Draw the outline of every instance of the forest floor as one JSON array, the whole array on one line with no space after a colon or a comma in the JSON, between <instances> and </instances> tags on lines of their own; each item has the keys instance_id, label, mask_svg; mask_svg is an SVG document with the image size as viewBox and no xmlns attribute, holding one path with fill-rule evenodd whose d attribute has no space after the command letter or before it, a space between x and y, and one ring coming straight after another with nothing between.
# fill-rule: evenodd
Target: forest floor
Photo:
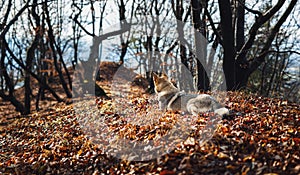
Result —
<instances>
[{"instance_id":1,"label":"forest floor","mask_svg":"<svg viewBox=\"0 0 300 175\"><path fill-rule=\"evenodd\" d=\"M122 138L133 143L148 142L152 140L158 140L172 130L184 117L177 112L152 111L159 110L152 106L151 97L139 86L133 86L127 91L134 95L128 95L125 102L117 102L124 105L120 110L129 110L128 114L136 113L135 117L114 112L114 100L91 97L88 102L94 103L96 107L93 112L98 115L87 119L80 117L87 104L82 104L82 109L74 104L67 105L63 103L44 101L40 111L35 111L27 116L21 116L6 102L0 102L0 174L119 174L158 174L162 175L185 174L300 174L300 113L299 104L291 103L285 100L261 97L254 94L249 94L241 92L228 92L222 103L231 110L231 114L222 118L213 129L209 128L212 135L203 140L208 124L212 123L213 113L205 113L194 117L187 136L176 141L178 134L169 138L176 144L168 144L158 143L170 149L164 153L154 154L155 156L145 155L143 160L134 161L134 154L124 148L124 156L112 156L110 149L105 148L105 144L113 144L116 138ZM112 97L111 86L111 69L107 69L106 73L102 72L103 80L97 83ZM96 136L106 136L100 141L89 135L89 129L100 128L103 125L105 129L98 129ZM152 119L158 121L139 126L135 123L130 123L131 119L144 121ZM88 121L88 127L82 123ZM151 108L150 113L147 108Z\"/></svg>"}]
</instances>

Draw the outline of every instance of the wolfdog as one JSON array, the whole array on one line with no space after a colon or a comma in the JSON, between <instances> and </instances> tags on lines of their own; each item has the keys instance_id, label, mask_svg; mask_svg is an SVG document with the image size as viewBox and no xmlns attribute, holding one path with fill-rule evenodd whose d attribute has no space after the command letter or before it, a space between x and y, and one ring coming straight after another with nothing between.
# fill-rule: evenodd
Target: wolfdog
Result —
<instances>
[{"instance_id":1,"label":"wolfdog","mask_svg":"<svg viewBox=\"0 0 300 175\"><path fill-rule=\"evenodd\" d=\"M196 116L200 113L211 111L222 116L229 113L229 110L216 101L213 97L207 94L188 94L182 91L179 91L168 78L168 76L164 73L160 76L153 72L154 89L158 97L159 105L160 109L164 109L174 111L180 111L187 112L191 114Z\"/></svg>"}]
</instances>

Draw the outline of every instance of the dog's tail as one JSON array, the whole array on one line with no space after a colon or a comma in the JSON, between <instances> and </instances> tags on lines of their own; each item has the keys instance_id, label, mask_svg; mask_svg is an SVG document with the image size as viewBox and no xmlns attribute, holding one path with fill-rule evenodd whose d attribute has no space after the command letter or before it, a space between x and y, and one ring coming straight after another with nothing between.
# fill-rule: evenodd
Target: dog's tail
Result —
<instances>
[{"instance_id":1,"label":"dog's tail","mask_svg":"<svg viewBox=\"0 0 300 175\"><path fill-rule=\"evenodd\" d=\"M227 108L223 107L219 108L213 111L216 113L220 115L220 116L227 115L229 114L229 110Z\"/></svg>"},{"instance_id":2,"label":"dog's tail","mask_svg":"<svg viewBox=\"0 0 300 175\"><path fill-rule=\"evenodd\" d=\"M224 107L218 102L213 98L212 99L212 108L214 112L215 113L221 115L219 116L227 115L229 114L229 110L225 107Z\"/></svg>"}]
</instances>

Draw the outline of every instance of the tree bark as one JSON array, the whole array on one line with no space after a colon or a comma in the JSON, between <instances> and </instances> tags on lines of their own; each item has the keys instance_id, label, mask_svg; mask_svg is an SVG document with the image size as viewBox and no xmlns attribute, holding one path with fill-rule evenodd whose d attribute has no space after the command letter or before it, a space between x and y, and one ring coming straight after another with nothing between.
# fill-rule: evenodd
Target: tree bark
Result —
<instances>
[{"instance_id":1,"label":"tree bark","mask_svg":"<svg viewBox=\"0 0 300 175\"><path fill-rule=\"evenodd\" d=\"M36 79L39 83L44 85L44 88L49 91L58 102L63 102L64 100L58 96L54 90L46 83L41 80L43 79L41 79L34 73L30 70L28 70L26 69L26 65L15 56L13 52L9 47L8 43L4 40L4 42L3 43L7 51L15 62L23 69L26 71L28 71L32 77Z\"/></svg>"},{"instance_id":2,"label":"tree bark","mask_svg":"<svg viewBox=\"0 0 300 175\"><path fill-rule=\"evenodd\" d=\"M56 70L58 73L59 78L63 88L68 98L72 98L72 94L69 89L65 80L62 72L58 65L58 61L55 45L55 39L54 35L50 18L50 16L47 3L46 2L43 6L46 14L46 21L48 25L48 35L50 43L50 47L52 51L54 61L54 65Z\"/></svg>"},{"instance_id":3,"label":"tree bark","mask_svg":"<svg viewBox=\"0 0 300 175\"><path fill-rule=\"evenodd\" d=\"M31 110L31 95L32 93L30 75L29 71L31 71L32 69L32 62L35 56L35 51L39 43L39 41L41 37L41 31L40 18L36 12L37 0L33 0L33 5L31 9L31 14L33 18L35 21L36 26L35 27L35 35L33 40L28 50L27 49L26 60L26 70L30 70L28 71L25 71L25 78L24 82L25 92L25 97L24 101L25 107L25 114L29 114Z\"/></svg>"},{"instance_id":4,"label":"tree bark","mask_svg":"<svg viewBox=\"0 0 300 175\"><path fill-rule=\"evenodd\" d=\"M127 51L128 45L129 44L128 41L124 41L124 39L122 35L120 35L121 44L121 48L120 61L119 59L120 64L123 64L124 63L124 59ZM126 9L125 5L124 0L120 0L120 3L118 4L119 8L119 16L120 24L122 27L124 20L126 20L125 14L126 10Z\"/></svg>"},{"instance_id":5,"label":"tree bark","mask_svg":"<svg viewBox=\"0 0 300 175\"><path fill-rule=\"evenodd\" d=\"M225 76L226 82L227 90L235 90L236 88L235 68L236 68L235 56L234 45L234 38L232 20L232 16L231 5L230 0L218 0L219 4L220 13L221 19L221 30L222 34L224 55L223 62L223 68Z\"/></svg>"},{"instance_id":6,"label":"tree bark","mask_svg":"<svg viewBox=\"0 0 300 175\"><path fill-rule=\"evenodd\" d=\"M5 65L5 61L4 61L6 56L5 47L5 43L4 38L0 40L1 52L0 69L0 75L4 76L5 81L8 88L8 94L9 95L5 94L4 90L0 90L0 97L7 101L10 101L12 105L17 109L15 110L21 112L21 114L25 114L25 108L23 104L18 100L17 100L13 94L14 90L14 87L12 81L7 72L7 68Z\"/></svg>"},{"instance_id":7,"label":"tree bark","mask_svg":"<svg viewBox=\"0 0 300 175\"><path fill-rule=\"evenodd\" d=\"M201 2L198 0L191 0L192 12L192 18L194 30L195 42L195 48L196 54L195 52L196 57L197 71L197 90L202 91L206 91L210 90L210 87L208 75L206 75L210 73L205 71L209 71L207 63L206 64L207 55L206 34L204 29L205 25L200 16L201 14L202 9L207 8L202 6Z\"/></svg>"},{"instance_id":8,"label":"tree bark","mask_svg":"<svg viewBox=\"0 0 300 175\"><path fill-rule=\"evenodd\" d=\"M283 5L285 1L283 0L278 0L278 2L264 14L253 11L258 15L255 22L250 29L248 38L241 48L241 44L243 43L242 37L242 33L236 33L236 48L234 41L234 32L232 22L233 22L232 15L231 5L229 0L219 0L219 6L221 21L221 28L223 44L224 54L223 64L223 68L226 80L227 90L237 90L242 88L246 86L248 81L249 76L259 67L264 60L273 41L275 36L278 32L283 23L287 18L296 4L297 0L292 0L284 13L271 31L264 46L260 52L260 55L252 60L247 59L247 55L249 51L253 45L258 31L264 23L270 20L273 15L278 12ZM243 19L239 17L236 27L242 27ZM245 8L245 4L241 4L243 1L241 0L238 2ZM240 8L239 13L242 13ZM235 47L238 51L236 53Z\"/></svg>"},{"instance_id":9,"label":"tree bark","mask_svg":"<svg viewBox=\"0 0 300 175\"><path fill-rule=\"evenodd\" d=\"M291 13L297 2L297 0L291 0L290 4L289 5L283 14L275 25L271 30L267 40L265 43L265 44L260 53L261 53L257 58L256 57L250 66L249 65L249 70L246 75L249 77L251 73L253 73L261 64L268 53L268 49L269 50L274 39L283 23L285 22L290 13Z\"/></svg>"},{"instance_id":10,"label":"tree bark","mask_svg":"<svg viewBox=\"0 0 300 175\"><path fill-rule=\"evenodd\" d=\"M240 50L244 44L245 42L245 10L242 3L245 3L245 0L241 0L239 2L238 0L237 15L236 34L236 50Z\"/></svg>"}]
</instances>

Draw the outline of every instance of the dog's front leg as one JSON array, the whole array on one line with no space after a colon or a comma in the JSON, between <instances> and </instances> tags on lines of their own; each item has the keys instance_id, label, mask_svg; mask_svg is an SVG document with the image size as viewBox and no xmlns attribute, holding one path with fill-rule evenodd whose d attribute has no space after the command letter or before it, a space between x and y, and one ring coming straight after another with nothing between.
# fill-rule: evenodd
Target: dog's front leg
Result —
<instances>
[{"instance_id":1,"label":"dog's front leg","mask_svg":"<svg viewBox=\"0 0 300 175\"><path fill-rule=\"evenodd\" d=\"M165 111L167 111L167 107L166 103L159 101L159 104L160 110Z\"/></svg>"},{"instance_id":2,"label":"dog's front leg","mask_svg":"<svg viewBox=\"0 0 300 175\"><path fill-rule=\"evenodd\" d=\"M197 106L193 104L189 104L188 106L187 104L187 111L194 116L197 116L199 112L198 109L198 107Z\"/></svg>"}]
</instances>

